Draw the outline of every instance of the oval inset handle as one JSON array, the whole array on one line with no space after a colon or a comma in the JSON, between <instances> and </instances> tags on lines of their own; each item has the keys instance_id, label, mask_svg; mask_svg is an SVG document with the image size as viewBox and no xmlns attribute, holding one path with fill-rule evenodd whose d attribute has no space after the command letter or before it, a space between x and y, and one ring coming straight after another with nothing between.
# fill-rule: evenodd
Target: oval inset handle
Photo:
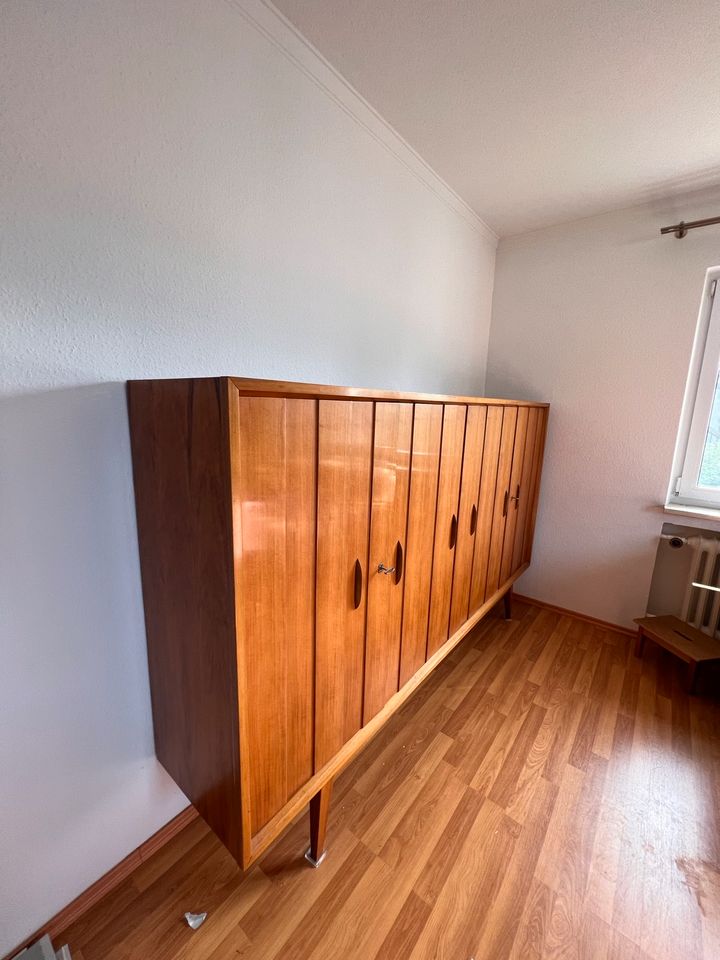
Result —
<instances>
[{"instance_id":1,"label":"oval inset handle","mask_svg":"<svg viewBox=\"0 0 720 960\"><path fill-rule=\"evenodd\" d=\"M453 513L450 528L450 533L449 548L452 549L455 547L457 536L457 517Z\"/></svg>"},{"instance_id":2,"label":"oval inset handle","mask_svg":"<svg viewBox=\"0 0 720 960\"><path fill-rule=\"evenodd\" d=\"M473 504L470 521L470 534L471 536L475 534L477 526L477 508L475 504Z\"/></svg>"},{"instance_id":3,"label":"oval inset handle","mask_svg":"<svg viewBox=\"0 0 720 960\"><path fill-rule=\"evenodd\" d=\"M506 490L504 495L503 510L502 516L505 517L507 516L508 505L509 501L509 490Z\"/></svg>"},{"instance_id":4,"label":"oval inset handle","mask_svg":"<svg viewBox=\"0 0 720 960\"><path fill-rule=\"evenodd\" d=\"M354 609L358 609L360 605L362 597L363 576L362 569L359 559L356 559L354 570Z\"/></svg>"},{"instance_id":5,"label":"oval inset handle","mask_svg":"<svg viewBox=\"0 0 720 960\"><path fill-rule=\"evenodd\" d=\"M403 553L403 549L399 540L396 545L395 579L395 583L399 585L403 572L403 564L404 560Z\"/></svg>"}]
</instances>

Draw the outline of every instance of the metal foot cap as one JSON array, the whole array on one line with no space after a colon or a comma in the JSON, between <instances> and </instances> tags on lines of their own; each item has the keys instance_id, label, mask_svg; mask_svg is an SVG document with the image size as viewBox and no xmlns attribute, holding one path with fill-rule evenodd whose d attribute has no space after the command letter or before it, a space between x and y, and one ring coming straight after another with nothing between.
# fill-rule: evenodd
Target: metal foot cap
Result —
<instances>
[{"instance_id":1,"label":"metal foot cap","mask_svg":"<svg viewBox=\"0 0 720 960\"><path fill-rule=\"evenodd\" d=\"M310 863L314 868L318 868L324 860L327 854L327 850L325 850L317 860L312 856L310 849L304 854L306 861Z\"/></svg>"}]
</instances>

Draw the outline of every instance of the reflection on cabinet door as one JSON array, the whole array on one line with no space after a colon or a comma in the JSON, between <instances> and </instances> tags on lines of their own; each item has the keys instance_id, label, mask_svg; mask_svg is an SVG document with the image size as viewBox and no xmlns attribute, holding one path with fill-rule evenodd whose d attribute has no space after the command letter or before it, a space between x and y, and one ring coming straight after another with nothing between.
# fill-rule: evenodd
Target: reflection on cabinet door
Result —
<instances>
[{"instance_id":1,"label":"reflection on cabinet door","mask_svg":"<svg viewBox=\"0 0 720 960\"><path fill-rule=\"evenodd\" d=\"M242 612L237 621L247 674L253 679L244 689L250 721L245 732L251 829L255 834L312 775L315 549L315 479L316 401L273 398L238 397L237 429L239 457L233 493L240 519L236 535L242 558L237 577L238 609Z\"/></svg>"},{"instance_id":2,"label":"reflection on cabinet door","mask_svg":"<svg viewBox=\"0 0 720 960\"><path fill-rule=\"evenodd\" d=\"M495 495L500 444L502 430L503 408L498 406L491 406L487 412L481 478L478 499L478 513L471 581L469 612L471 616L484 602Z\"/></svg>"},{"instance_id":3,"label":"reflection on cabinet door","mask_svg":"<svg viewBox=\"0 0 720 960\"><path fill-rule=\"evenodd\" d=\"M328 761L361 727L365 621L368 567L368 542L373 418L373 402L319 400L316 610L316 770Z\"/></svg>"},{"instance_id":4,"label":"reflection on cabinet door","mask_svg":"<svg viewBox=\"0 0 720 960\"><path fill-rule=\"evenodd\" d=\"M466 413L465 405L445 405L444 410L433 561L427 655L431 655L444 644L448 637L453 568L458 525L457 517Z\"/></svg>"},{"instance_id":5,"label":"reflection on cabinet door","mask_svg":"<svg viewBox=\"0 0 720 960\"><path fill-rule=\"evenodd\" d=\"M515 573L522 564L523 546L529 508L531 504L532 492L532 479L534 459L536 450L536 439L538 420L538 408L530 408L529 410L522 470L520 485L519 501L515 503L517 510L517 515L511 565L511 573Z\"/></svg>"},{"instance_id":6,"label":"reflection on cabinet door","mask_svg":"<svg viewBox=\"0 0 720 960\"><path fill-rule=\"evenodd\" d=\"M367 723L398 689L401 623L406 549L406 532L413 409L411 404L378 402L375 406L375 418L368 575L367 614L363 723Z\"/></svg>"},{"instance_id":7,"label":"reflection on cabinet door","mask_svg":"<svg viewBox=\"0 0 720 960\"><path fill-rule=\"evenodd\" d=\"M443 413L442 405L415 403L414 414L407 534L407 546L404 576L404 594L400 675L400 686L404 685L425 662L427 641L438 481Z\"/></svg>"},{"instance_id":8,"label":"reflection on cabinet door","mask_svg":"<svg viewBox=\"0 0 720 960\"><path fill-rule=\"evenodd\" d=\"M468 614L474 547L478 518L478 499L487 408L482 406L470 406L467 412L458 519L458 529L452 592L452 597L449 632L451 636L468 618Z\"/></svg>"},{"instance_id":9,"label":"reflection on cabinet door","mask_svg":"<svg viewBox=\"0 0 720 960\"><path fill-rule=\"evenodd\" d=\"M518 407L504 407L502 428L491 532L485 592L485 600L496 592L500 584L500 572L507 515L509 507L510 489L509 490L515 432L518 414Z\"/></svg>"},{"instance_id":10,"label":"reflection on cabinet door","mask_svg":"<svg viewBox=\"0 0 720 960\"><path fill-rule=\"evenodd\" d=\"M520 501L523 495L522 483L521 483L527 444L528 414L528 407L522 407L518 410L511 472L509 484L509 498L500 574L500 584L504 584L511 576L513 555L518 518L518 512Z\"/></svg>"}]
</instances>

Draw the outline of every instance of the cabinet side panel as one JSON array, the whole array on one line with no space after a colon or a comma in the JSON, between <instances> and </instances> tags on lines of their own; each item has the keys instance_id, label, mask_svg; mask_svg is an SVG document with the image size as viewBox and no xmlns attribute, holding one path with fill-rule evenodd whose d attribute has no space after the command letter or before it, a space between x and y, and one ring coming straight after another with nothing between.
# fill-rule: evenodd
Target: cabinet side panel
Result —
<instances>
[{"instance_id":1,"label":"cabinet side panel","mask_svg":"<svg viewBox=\"0 0 720 960\"><path fill-rule=\"evenodd\" d=\"M163 765L234 856L241 860L241 824L233 575L227 443L226 381L219 379L129 382L128 395L139 547L142 577L156 753Z\"/></svg>"},{"instance_id":2,"label":"cabinet side panel","mask_svg":"<svg viewBox=\"0 0 720 960\"><path fill-rule=\"evenodd\" d=\"M244 692L247 722L244 740L247 746L247 776L251 831L254 835L312 775L312 728L314 635L316 400L248 397L236 395L236 455L233 466L233 505L236 531L235 554L238 601L238 642L242 644L241 662L245 671Z\"/></svg>"}]
</instances>

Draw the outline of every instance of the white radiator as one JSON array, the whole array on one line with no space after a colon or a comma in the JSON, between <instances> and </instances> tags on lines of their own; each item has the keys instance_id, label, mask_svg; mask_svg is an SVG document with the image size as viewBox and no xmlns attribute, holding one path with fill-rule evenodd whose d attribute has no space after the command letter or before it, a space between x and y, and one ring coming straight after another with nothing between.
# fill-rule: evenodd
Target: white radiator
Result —
<instances>
[{"instance_id":1,"label":"white radiator","mask_svg":"<svg viewBox=\"0 0 720 960\"><path fill-rule=\"evenodd\" d=\"M720 536L704 535L702 530L697 535L687 537L682 549L692 549L692 554L681 613L681 619L710 635L720 636Z\"/></svg>"}]
</instances>

